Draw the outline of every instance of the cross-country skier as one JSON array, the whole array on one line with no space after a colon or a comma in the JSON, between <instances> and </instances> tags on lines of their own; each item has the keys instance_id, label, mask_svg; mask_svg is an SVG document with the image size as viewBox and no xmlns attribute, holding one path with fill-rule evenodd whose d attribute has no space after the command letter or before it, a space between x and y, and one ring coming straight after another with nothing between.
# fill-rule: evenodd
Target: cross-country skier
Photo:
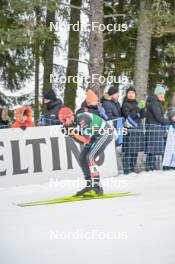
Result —
<instances>
[{"instance_id":1,"label":"cross-country skier","mask_svg":"<svg viewBox=\"0 0 175 264\"><path fill-rule=\"evenodd\" d=\"M100 183L100 176L98 168L95 160L98 155L104 151L108 144L112 141L113 137L113 130L109 124L103 119L99 116L93 113L86 112L75 115L71 109L67 107L63 107L59 112L59 119L64 126L68 128L68 134L81 143L84 143L84 147L80 155L79 159L81 168L83 172L86 182L86 186L76 194L77 196L86 195L103 195L103 190Z\"/></svg>"}]
</instances>

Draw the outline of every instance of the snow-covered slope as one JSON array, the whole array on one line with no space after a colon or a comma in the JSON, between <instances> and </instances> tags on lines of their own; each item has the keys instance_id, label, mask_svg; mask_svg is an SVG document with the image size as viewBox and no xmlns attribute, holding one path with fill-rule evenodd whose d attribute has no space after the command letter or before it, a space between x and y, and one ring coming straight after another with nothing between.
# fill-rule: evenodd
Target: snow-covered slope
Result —
<instances>
[{"instance_id":1,"label":"snow-covered slope","mask_svg":"<svg viewBox=\"0 0 175 264\"><path fill-rule=\"evenodd\" d=\"M78 188L75 181L62 182L56 185L52 184L37 185L20 187L6 188L0 188L0 263L5 264L33 264L37 263L48 264L71 264L91 264L97 263L104 264L108 263L113 264L141 264L175 264L175 252L174 250L175 240L175 174L173 171L169 172L157 172L151 173L132 174L128 176L122 176L110 179L106 179L103 183L105 188L105 192L111 192L131 191L139 193L141 195L105 200L100 200L86 201L73 203L21 208L16 206L15 203L24 201L58 197L73 194Z\"/></svg>"}]
</instances>

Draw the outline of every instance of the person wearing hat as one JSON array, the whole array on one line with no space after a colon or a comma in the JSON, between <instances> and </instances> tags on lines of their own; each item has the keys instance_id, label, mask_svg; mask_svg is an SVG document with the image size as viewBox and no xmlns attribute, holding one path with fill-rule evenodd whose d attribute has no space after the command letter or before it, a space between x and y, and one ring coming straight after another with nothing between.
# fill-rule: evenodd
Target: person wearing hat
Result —
<instances>
[{"instance_id":1,"label":"person wearing hat","mask_svg":"<svg viewBox=\"0 0 175 264\"><path fill-rule=\"evenodd\" d=\"M99 103L99 99L98 97L92 89L88 89L86 96L86 98L83 102L80 109L77 110L76 113L77 114L85 112L93 113L101 117L105 120L109 119L108 118L103 107L101 107Z\"/></svg>"},{"instance_id":2,"label":"person wearing hat","mask_svg":"<svg viewBox=\"0 0 175 264\"><path fill-rule=\"evenodd\" d=\"M118 87L114 86L113 86L109 88L107 93L105 94L101 100L102 105L105 110L107 117L108 115L108 120L113 120L121 117L121 109L119 101L118 103L119 96L119 92Z\"/></svg>"},{"instance_id":3,"label":"person wearing hat","mask_svg":"<svg viewBox=\"0 0 175 264\"><path fill-rule=\"evenodd\" d=\"M170 123L168 119L164 117L164 110L162 106L162 102L166 101L165 100L166 91L163 85L158 84L154 90L154 92L149 95L146 102L146 122L145 120L146 126L146 147L145 151L147 155L146 162L146 166L148 171L157 169L156 164L156 156L161 156L164 154L165 144L165 126L170 124L168 123Z\"/></svg>"},{"instance_id":4,"label":"person wearing hat","mask_svg":"<svg viewBox=\"0 0 175 264\"><path fill-rule=\"evenodd\" d=\"M119 96L119 92L118 87L114 86L112 86L108 89L107 93L105 93L101 100L102 107L104 108L107 118L106 120L113 120L113 125L117 131L117 135L115 143L116 143L116 147L120 146L122 143L123 137L122 133L123 123L123 119L121 115L121 107L119 101L118 103Z\"/></svg>"},{"instance_id":5,"label":"person wearing hat","mask_svg":"<svg viewBox=\"0 0 175 264\"><path fill-rule=\"evenodd\" d=\"M98 97L92 89L88 89L85 100L83 102L81 105L81 108L76 111L76 115L77 114L85 112L89 112L99 114L98 109L99 101Z\"/></svg>"},{"instance_id":6,"label":"person wearing hat","mask_svg":"<svg viewBox=\"0 0 175 264\"><path fill-rule=\"evenodd\" d=\"M123 144L122 149L124 153L123 158L123 168L124 174L129 174L127 173L135 172L135 169L138 153L144 151L144 136L143 129L142 120L145 116L145 105L144 101L138 102L136 98L136 92L135 88L131 86L127 89L125 98L124 99L122 106L122 114L125 119L125 125L127 129L127 135L124 135L123 140Z\"/></svg>"},{"instance_id":7,"label":"person wearing hat","mask_svg":"<svg viewBox=\"0 0 175 264\"><path fill-rule=\"evenodd\" d=\"M164 111L161 103L165 101L165 96L166 92L165 88L161 85L157 85L155 89L154 88L154 93L152 93L148 96L146 104L147 111L146 116L146 124L152 124L165 125L169 124L169 120L164 117Z\"/></svg>"},{"instance_id":8,"label":"person wearing hat","mask_svg":"<svg viewBox=\"0 0 175 264\"><path fill-rule=\"evenodd\" d=\"M29 106L25 106L23 107L17 108L15 112L15 121L16 122L12 123L11 128L22 128L20 129L24 130L28 127L33 127L35 126L33 121L32 120L32 111L30 107Z\"/></svg>"},{"instance_id":9,"label":"person wearing hat","mask_svg":"<svg viewBox=\"0 0 175 264\"><path fill-rule=\"evenodd\" d=\"M59 119L63 125L68 131L68 135L80 143L84 143L84 147L80 154L79 160L81 168L85 178L86 182L86 186L76 194L77 196L88 195L103 195L103 189L100 183L100 175L98 167L96 161L97 156L101 154L112 140L113 138L113 132L111 126L103 119L99 116L93 113L85 112L74 115L73 111L67 107L62 107L59 112Z\"/></svg>"},{"instance_id":10,"label":"person wearing hat","mask_svg":"<svg viewBox=\"0 0 175 264\"><path fill-rule=\"evenodd\" d=\"M55 125L59 125L60 123L58 117L58 112L63 106L63 104L61 100L57 98L56 94L52 88L51 90L50 90L44 94L44 105L46 106L46 110L41 116L41 125L44 126Z\"/></svg>"}]
</instances>

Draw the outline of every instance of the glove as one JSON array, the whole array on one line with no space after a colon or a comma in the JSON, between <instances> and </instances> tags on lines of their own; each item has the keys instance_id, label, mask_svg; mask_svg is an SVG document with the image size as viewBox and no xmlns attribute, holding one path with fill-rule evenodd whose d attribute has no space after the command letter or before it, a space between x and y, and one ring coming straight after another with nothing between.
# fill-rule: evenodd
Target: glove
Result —
<instances>
[{"instance_id":1,"label":"glove","mask_svg":"<svg viewBox=\"0 0 175 264\"><path fill-rule=\"evenodd\" d=\"M103 119L107 121L109 119L107 115L106 114L105 109L103 107L99 107L98 110L101 117L103 118L105 118Z\"/></svg>"},{"instance_id":2,"label":"glove","mask_svg":"<svg viewBox=\"0 0 175 264\"><path fill-rule=\"evenodd\" d=\"M141 100L138 104L138 108L140 109L144 109L145 107L145 101Z\"/></svg>"}]
</instances>

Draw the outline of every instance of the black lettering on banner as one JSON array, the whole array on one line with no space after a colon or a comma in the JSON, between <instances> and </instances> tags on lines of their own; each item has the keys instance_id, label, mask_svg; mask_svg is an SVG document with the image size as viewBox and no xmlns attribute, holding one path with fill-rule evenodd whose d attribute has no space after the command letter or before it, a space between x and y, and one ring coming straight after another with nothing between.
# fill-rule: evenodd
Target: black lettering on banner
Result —
<instances>
[{"instance_id":1,"label":"black lettering on banner","mask_svg":"<svg viewBox=\"0 0 175 264\"><path fill-rule=\"evenodd\" d=\"M73 153L79 165L79 159L80 151L77 146L75 142L72 138L68 137L65 137L66 147L67 158L67 162L68 166L67 169L73 169L72 158L72 153Z\"/></svg>"},{"instance_id":2,"label":"black lettering on banner","mask_svg":"<svg viewBox=\"0 0 175 264\"><path fill-rule=\"evenodd\" d=\"M19 147L19 140L13 140L15 141L11 141L12 154L13 166L13 175L18 174L23 174L28 173L28 168L24 169L21 168L20 150Z\"/></svg>"},{"instance_id":3,"label":"black lettering on banner","mask_svg":"<svg viewBox=\"0 0 175 264\"><path fill-rule=\"evenodd\" d=\"M43 138L39 139L36 139L26 140L26 145L32 145L33 151L33 158L34 168L34 172L42 172L41 154L40 145L41 144L46 144L46 140Z\"/></svg>"},{"instance_id":4,"label":"black lettering on banner","mask_svg":"<svg viewBox=\"0 0 175 264\"><path fill-rule=\"evenodd\" d=\"M60 154L59 150L58 137L52 137L51 139L50 137L51 143L52 155L53 167L53 171L60 170L61 170L60 159Z\"/></svg>"},{"instance_id":5,"label":"black lettering on banner","mask_svg":"<svg viewBox=\"0 0 175 264\"><path fill-rule=\"evenodd\" d=\"M2 171L0 171L0 176L5 176L6 174L6 170ZM2 142L0 142L0 146L4 147L4 143ZM3 161L4 159L3 160L3 155L0 155L0 160Z\"/></svg>"}]
</instances>

